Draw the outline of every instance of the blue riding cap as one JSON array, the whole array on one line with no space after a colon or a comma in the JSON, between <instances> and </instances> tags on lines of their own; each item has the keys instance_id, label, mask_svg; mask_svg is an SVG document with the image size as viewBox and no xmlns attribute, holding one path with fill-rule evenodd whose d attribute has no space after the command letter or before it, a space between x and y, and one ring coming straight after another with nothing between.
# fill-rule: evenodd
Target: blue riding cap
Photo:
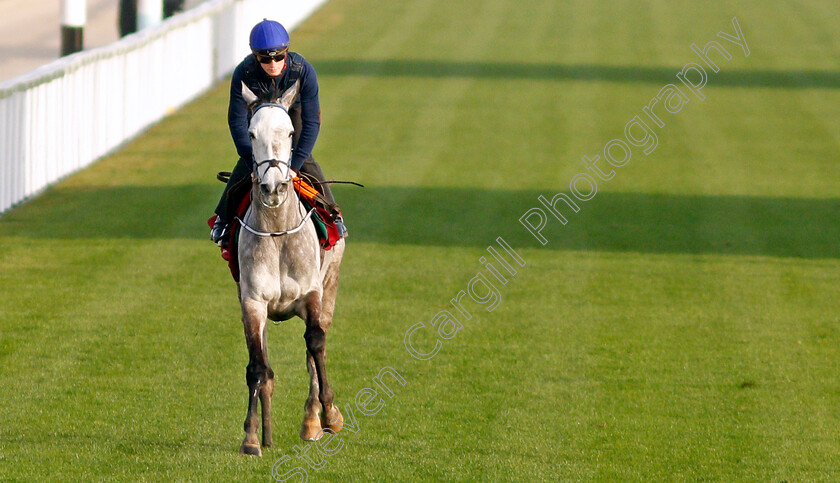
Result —
<instances>
[{"instance_id":1,"label":"blue riding cap","mask_svg":"<svg viewBox=\"0 0 840 483\"><path fill-rule=\"evenodd\" d=\"M254 26L250 34L250 47L253 52L260 52L280 50L288 48L290 39L287 31L281 24L275 21L265 19Z\"/></svg>"}]
</instances>

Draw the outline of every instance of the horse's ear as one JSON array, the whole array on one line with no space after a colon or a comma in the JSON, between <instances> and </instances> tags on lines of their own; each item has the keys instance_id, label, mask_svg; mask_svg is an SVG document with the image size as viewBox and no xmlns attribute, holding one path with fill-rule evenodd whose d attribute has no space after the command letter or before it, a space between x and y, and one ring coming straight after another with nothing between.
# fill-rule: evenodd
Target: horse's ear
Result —
<instances>
[{"instance_id":1,"label":"horse's ear","mask_svg":"<svg viewBox=\"0 0 840 483\"><path fill-rule=\"evenodd\" d=\"M246 102L249 107L254 105L258 101L258 97L250 90L244 82L241 82L242 88L242 94L243 98Z\"/></svg>"},{"instance_id":2,"label":"horse's ear","mask_svg":"<svg viewBox=\"0 0 840 483\"><path fill-rule=\"evenodd\" d=\"M293 86L286 90L278 101L279 104L283 106L286 110L290 109L296 98L298 94L300 87L300 80L298 79Z\"/></svg>"}]
</instances>

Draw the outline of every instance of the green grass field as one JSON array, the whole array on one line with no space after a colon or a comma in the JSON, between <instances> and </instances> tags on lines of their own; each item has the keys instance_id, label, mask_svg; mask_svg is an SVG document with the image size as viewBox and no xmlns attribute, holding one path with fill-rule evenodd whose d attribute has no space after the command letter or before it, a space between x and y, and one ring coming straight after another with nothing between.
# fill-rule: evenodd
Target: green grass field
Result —
<instances>
[{"instance_id":1,"label":"green grass field","mask_svg":"<svg viewBox=\"0 0 840 483\"><path fill-rule=\"evenodd\" d=\"M214 172L231 168L236 157L225 122L228 85L220 85L110 156L2 216L0 226L0 481L267 481L299 465L316 481L839 481L840 471L840 36L836 35L840 5L830 1L769 2L601 1L332 0L293 33L293 44L318 69L324 122L315 154L329 177L359 181L367 188L335 187L350 229L334 326L329 335L329 368L337 402L344 408L387 365L406 380L375 416L355 412L359 430L341 432L341 451L325 458L308 447L318 471L297 459L295 447L307 388L301 320L270 328L270 355L276 378L273 418L275 446L258 459L239 456L247 393L244 376L247 359L235 287L204 225L222 191ZM587 171L580 157L600 155L607 141L624 138L624 128L690 62L701 62L689 46L716 40L733 56L708 75L702 103L693 94L678 113L660 112L664 127L653 127L659 145L648 155L633 145L631 158L574 214L561 203L568 225L547 216L544 247L518 220L543 197L569 191L570 179ZM496 284L500 300L492 312L467 297L461 301L473 317L466 321L449 303L484 268L479 260L500 235L527 262L506 285ZM406 330L448 308L465 326L428 361L413 359L403 345ZM736 16L751 53L715 34L734 33L731 19ZM430 351L436 341L427 326L412 339L419 350Z\"/></svg>"}]
</instances>

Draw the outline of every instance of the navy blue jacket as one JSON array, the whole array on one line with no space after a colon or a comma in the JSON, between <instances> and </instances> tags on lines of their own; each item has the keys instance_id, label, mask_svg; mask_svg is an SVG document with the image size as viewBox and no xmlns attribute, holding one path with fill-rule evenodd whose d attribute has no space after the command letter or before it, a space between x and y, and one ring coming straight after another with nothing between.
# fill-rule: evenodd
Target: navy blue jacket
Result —
<instances>
[{"instance_id":1,"label":"navy blue jacket","mask_svg":"<svg viewBox=\"0 0 840 483\"><path fill-rule=\"evenodd\" d=\"M268 76L258 63L253 55L248 55L235 69L232 77L228 117L228 121L232 137L238 153L252 168L253 158L251 143L248 133L250 117L246 102L242 96L241 81L245 83L260 99L268 95L277 87L282 92L292 86L299 76L301 82L299 95L290 111L299 110L301 119L300 132L295 135L296 140L291 163L292 169L298 171L306 159L310 157L320 130L320 111L318 82L315 70L300 54L290 52L287 57L286 66L282 74L275 78Z\"/></svg>"}]
</instances>

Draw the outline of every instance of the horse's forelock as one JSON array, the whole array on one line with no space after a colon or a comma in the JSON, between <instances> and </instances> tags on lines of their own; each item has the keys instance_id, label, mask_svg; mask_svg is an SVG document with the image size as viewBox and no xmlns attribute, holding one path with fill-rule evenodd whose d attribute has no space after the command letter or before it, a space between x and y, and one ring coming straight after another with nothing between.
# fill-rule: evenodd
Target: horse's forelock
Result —
<instances>
[{"instance_id":1,"label":"horse's forelock","mask_svg":"<svg viewBox=\"0 0 840 483\"><path fill-rule=\"evenodd\" d=\"M277 86L273 86L268 92L262 92L257 95L257 99L253 102L248 105L248 109L253 113L257 108L264 104L273 104L278 103L280 96Z\"/></svg>"}]
</instances>

